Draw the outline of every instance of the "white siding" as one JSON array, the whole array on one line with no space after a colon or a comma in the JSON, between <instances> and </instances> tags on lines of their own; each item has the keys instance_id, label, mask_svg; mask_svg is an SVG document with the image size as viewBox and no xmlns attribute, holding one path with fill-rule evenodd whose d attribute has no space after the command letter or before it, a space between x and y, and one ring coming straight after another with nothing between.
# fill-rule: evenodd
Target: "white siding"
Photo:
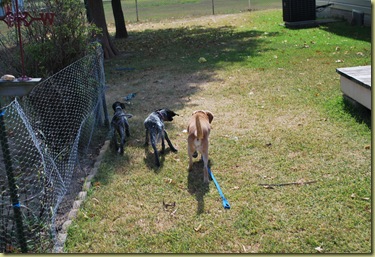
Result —
<instances>
[{"instance_id":1,"label":"white siding","mask_svg":"<svg viewBox=\"0 0 375 257\"><path fill-rule=\"evenodd\" d=\"M348 20L349 21L351 21L352 15L353 10L364 13L364 23L367 25L371 25L371 15L372 11L371 0L316 0L316 6L320 6L328 4L333 4L329 7L331 16L338 17L342 17Z\"/></svg>"},{"instance_id":2,"label":"white siding","mask_svg":"<svg viewBox=\"0 0 375 257\"><path fill-rule=\"evenodd\" d=\"M343 10L352 11L353 9L361 11L365 13L366 14L371 15L371 0L316 0L316 4L317 6L327 4L329 3L334 4L330 7L333 9L339 9Z\"/></svg>"}]
</instances>

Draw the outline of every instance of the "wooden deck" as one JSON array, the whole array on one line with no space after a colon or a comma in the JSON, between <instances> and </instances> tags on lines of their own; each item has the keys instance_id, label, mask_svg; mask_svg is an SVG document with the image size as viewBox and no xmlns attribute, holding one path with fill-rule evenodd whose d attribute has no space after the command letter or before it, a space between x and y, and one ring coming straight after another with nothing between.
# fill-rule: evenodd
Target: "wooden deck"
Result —
<instances>
[{"instance_id":1,"label":"wooden deck","mask_svg":"<svg viewBox=\"0 0 375 257\"><path fill-rule=\"evenodd\" d=\"M343 68L339 68L335 70L340 74L340 79L341 89L344 94L367 108L371 110L371 65L366 66L362 66Z\"/></svg>"}]
</instances>

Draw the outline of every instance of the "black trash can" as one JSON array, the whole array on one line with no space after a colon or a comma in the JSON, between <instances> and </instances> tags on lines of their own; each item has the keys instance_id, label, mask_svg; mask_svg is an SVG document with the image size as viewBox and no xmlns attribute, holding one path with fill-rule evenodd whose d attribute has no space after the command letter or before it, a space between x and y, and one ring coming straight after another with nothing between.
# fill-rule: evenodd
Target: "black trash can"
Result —
<instances>
[{"instance_id":1,"label":"black trash can","mask_svg":"<svg viewBox=\"0 0 375 257\"><path fill-rule=\"evenodd\" d=\"M283 21L286 22L295 22L302 21L315 20L316 18L316 1L314 0L282 0L283 16Z\"/></svg>"}]
</instances>

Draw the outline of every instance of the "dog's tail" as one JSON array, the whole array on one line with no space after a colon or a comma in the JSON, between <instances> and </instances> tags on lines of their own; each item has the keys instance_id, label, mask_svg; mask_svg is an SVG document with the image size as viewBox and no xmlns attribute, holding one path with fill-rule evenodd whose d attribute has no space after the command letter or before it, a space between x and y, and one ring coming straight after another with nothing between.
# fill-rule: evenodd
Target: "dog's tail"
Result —
<instances>
[{"instance_id":1,"label":"dog's tail","mask_svg":"<svg viewBox=\"0 0 375 257\"><path fill-rule=\"evenodd\" d=\"M195 120L196 123L197 135L196 134L197 139L203 139L203 133L199 117L200 116L196 115Z\"/></svg>"}]
</instances>

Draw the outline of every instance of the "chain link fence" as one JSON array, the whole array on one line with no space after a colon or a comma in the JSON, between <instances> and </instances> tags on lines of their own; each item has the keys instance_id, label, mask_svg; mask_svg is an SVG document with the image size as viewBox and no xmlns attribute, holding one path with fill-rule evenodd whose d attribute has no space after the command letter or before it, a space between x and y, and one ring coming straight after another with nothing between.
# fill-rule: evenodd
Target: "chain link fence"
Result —
<instances>
[{"instance_id":1,"label":"chain link fence","mask_svg":"<svg viewBox=\"0 0 375 257\"><path fill-rule=\"evenodd\" d=\"M282 0L121 0L122 8L126 21L131 23L141 21L156 21L180 18L206 16L204 15L229 14L250 11L276 8L281 9L282 5ZM111 0L103 0L104 7L106 15L106 20L110 25L114 25L114 20L111 5Z\"/></svg>"},{"instance_id":2,"label":"chain link fence","mask_svg":"<svg viewBox=\"0 0 375 257\"><path fill-rule=\"evenodd\" d=\"M27 96L12 98L0 98L3 106L0 112L0 138L1 144L0 159L0 252L21 253L19 252L40 253L52 252L56 240L56 236L82 186L84 177L89 173L88 167L94 163L94 157L108 133L108 115L106 111L105 94L105 84L102 47L98 46L92 53L77 61L35 86Z\"/></svg>"}]
</instances>

